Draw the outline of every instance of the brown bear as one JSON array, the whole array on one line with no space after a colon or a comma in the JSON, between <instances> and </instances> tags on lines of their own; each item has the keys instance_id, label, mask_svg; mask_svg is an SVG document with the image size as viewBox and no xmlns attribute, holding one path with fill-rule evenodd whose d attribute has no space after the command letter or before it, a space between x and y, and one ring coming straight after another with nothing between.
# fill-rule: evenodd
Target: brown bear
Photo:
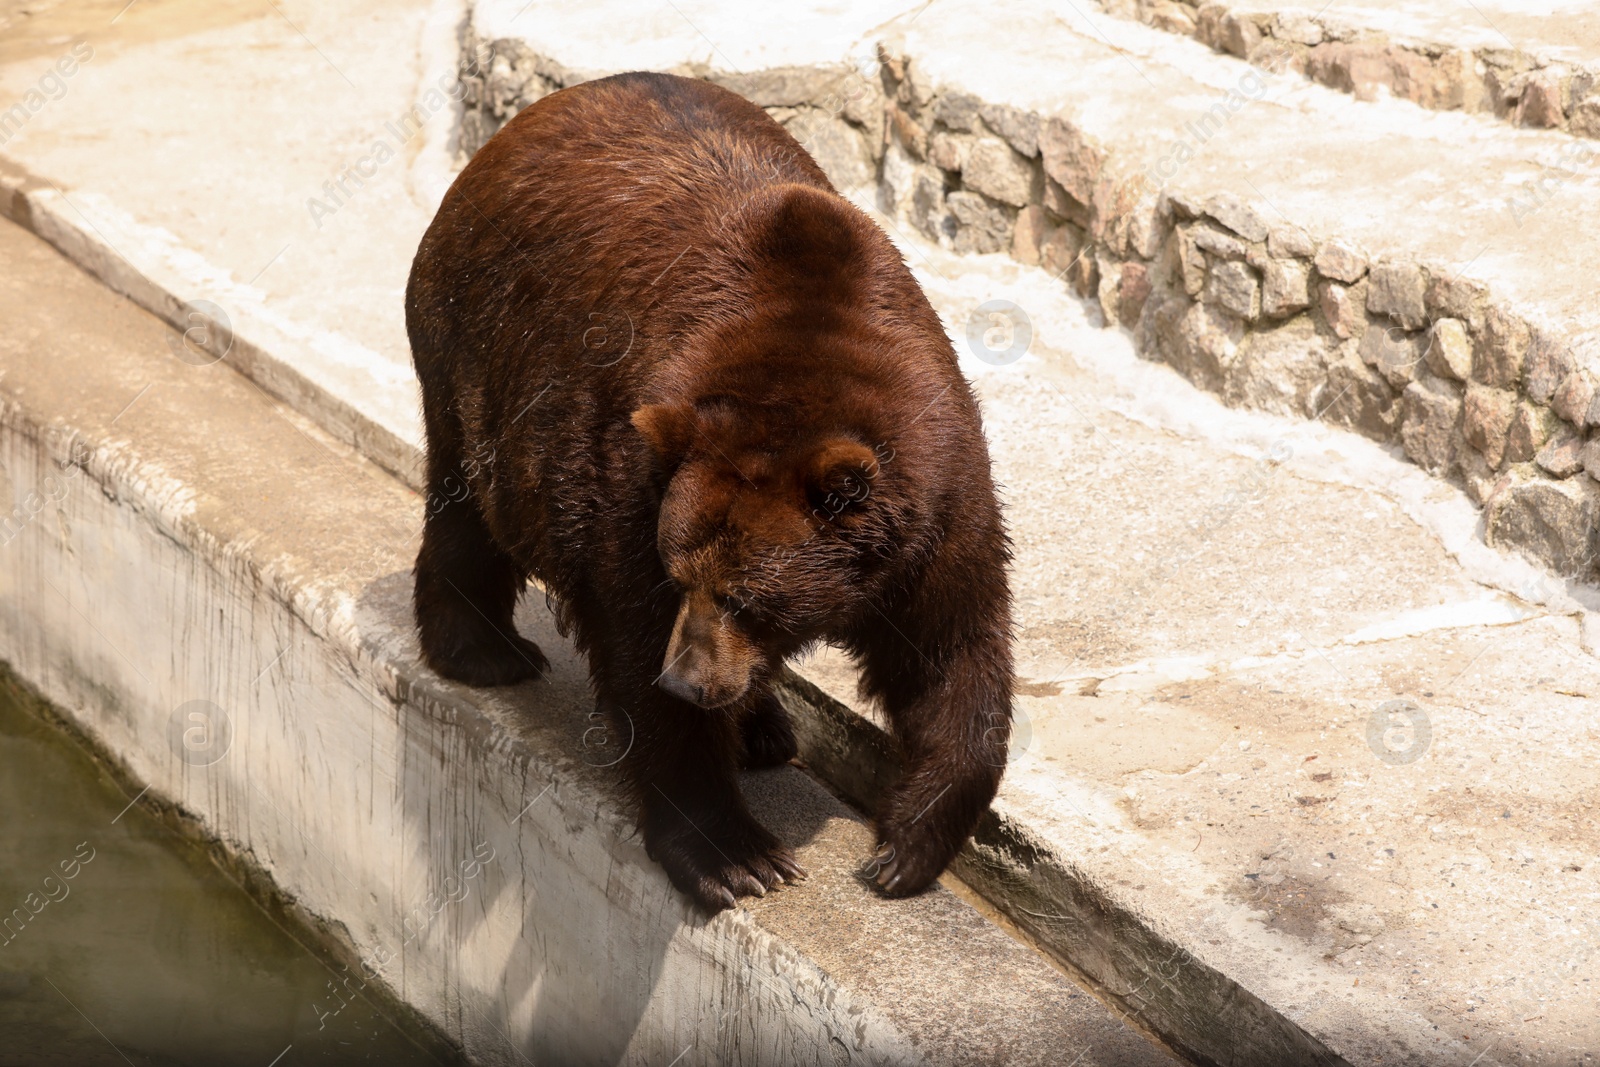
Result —
<instances>
[{"instance_id":1,"label":"brown bear","mask_svg":"<svg viewBox=\"0 0 1600 1067\"><path fill-rule=\"evenodd\" d=\"M543 584L589 664L598 701L632 742L623 763L646 847L678 887L712 912L804 874L792 854L746 810L736 773L794 758L795 736L770 686L783 661L820 641L841 645L861 664L864 693L882 704L904 757L904 772L881 808L872 877L891 896L919 892L942 873L994 796L1005 761L1012 695L1008 547L976 403L940 321L891 242L863 213L839 196L806 150L756 105L705 82L658 74L622 74L558 91L522 111L472 159L450 189L414 257L405 316L424 403L429 505L415 572L415 612L425 661L442 676L480 687L538 678L547 660L513 628L513 608L530 575Z\"/></svg>"}]
</instances>

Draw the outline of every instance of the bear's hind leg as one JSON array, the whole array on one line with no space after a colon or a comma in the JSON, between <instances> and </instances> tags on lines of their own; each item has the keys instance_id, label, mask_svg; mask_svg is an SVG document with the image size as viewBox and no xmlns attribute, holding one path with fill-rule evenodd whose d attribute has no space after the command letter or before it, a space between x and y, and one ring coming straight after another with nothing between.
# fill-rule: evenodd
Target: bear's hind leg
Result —
<instances>
[{"instance_id":1,"label":"bear's hind leg","mask_svg":"<svg viewBox=\"0 0 1600 1067\"><path fill-rule=\"evenodd\" d=\"M432 485L428 496L429 508L415 570L414 606L423 655L429 666L446 678L480 687L508 685L540 677L548 668L548 661L536 644L518 635L513 622L513 611L527 576L495 543L472 496L458 489L455 500L441 485Z\"/></svg>"}]
</instances>

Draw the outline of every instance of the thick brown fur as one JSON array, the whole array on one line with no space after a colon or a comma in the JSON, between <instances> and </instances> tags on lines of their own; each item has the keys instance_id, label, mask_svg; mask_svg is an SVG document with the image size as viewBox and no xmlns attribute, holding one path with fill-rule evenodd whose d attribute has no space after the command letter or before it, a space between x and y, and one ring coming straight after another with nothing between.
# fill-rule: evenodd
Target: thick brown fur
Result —
<instances>
[{"instance_id":1,"label":"thick brown fur","mask_svg":"<svg viewBox=\"0 0 1600 1067\"><path fill-rule=\"evenodd\" d=\"M944 870L994 796L1005 760L1012 689L1007 545L976 405L938 318L890 241L837 193L805 150L755 105L703 81L633 73L566 88L525 109L480 151L451 188L418 250L407 291L407 325L422 390L428 445L429 506L416 571L415 610L427 663L444 676L480 686L537 678L546 659L513 629L512 609L529 575L556 597L620 737L632 739L624 764L647 847L678 887L712 911L802 874L791 852L749 815L737 784L738 767L778 765L795 754L794 736L769 683L784 659L821 640L840 644L862 664L864 691L886 709L906 765L878 815L877 885L895 896L921 891Z\"/></svg>"}]
</instances>

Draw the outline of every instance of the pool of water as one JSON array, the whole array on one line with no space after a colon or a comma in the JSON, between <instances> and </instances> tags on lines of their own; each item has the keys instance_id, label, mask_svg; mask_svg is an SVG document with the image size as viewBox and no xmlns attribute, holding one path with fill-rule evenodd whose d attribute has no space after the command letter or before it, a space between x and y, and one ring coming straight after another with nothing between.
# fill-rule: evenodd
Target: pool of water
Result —
<instances>
[{"instance_id":1,"label":"pool of water","mask_svg":"<svg viewBox=\"0 0 1600 1067\"><path fill-rule=\"evenodd\" d=\"M345 972L310 948L312 934L276 920L192 843L134 801L70 736L35 713L31 699L0 678L0 1067L129 1067L333 1064L431 1064L443 1062L364 994L333 993Z\"/></svg>"}]
</instances>

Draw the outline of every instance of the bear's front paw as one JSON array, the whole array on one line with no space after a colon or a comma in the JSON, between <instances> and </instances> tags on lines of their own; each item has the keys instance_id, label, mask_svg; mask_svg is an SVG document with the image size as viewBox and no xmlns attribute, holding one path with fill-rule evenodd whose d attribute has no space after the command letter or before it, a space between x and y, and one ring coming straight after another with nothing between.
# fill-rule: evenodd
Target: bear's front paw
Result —
<instances>
[{"instance_id":1,"label":"bear's front paw","mask_svg":"<svg viewBox=\"0 0 1600 1067\"><path fill-rule=\"evenodd\" d=\"M651 807L644 830L647 853L663 867L673 884L711 914L734 906L739 896L764 896L768 888L807 877L792 852L747 813L684 811L678 802L668 801Z\"/></svg>"},{"instance_id":2,"label":"bear's front paw","mask_svg":"<svg viewBox=\"0 0 1600 1067\"><path fill-rule=\"evenodd\" d=\"M424 653L427 664L444 677L476 687L493 687L510 685L539 678L549 670L549 661L537 644L513 632L508 634L484 624L451 639L424 640Z\"/></svg>"},{"instance_id":3,"label":"bear's front paw","mask_svg":"<svg viewBox=\"0 0 1600 1067\"><path fill-rule=\"evenodd\" d=\"M901 822L891 815L881 819L878 829L878 847L863 869L863 874L883 893L892 897L910 896L922 891L938 878L955 856L964 838L956 836L929 812Z\"/></svg>"}]
</instances>

